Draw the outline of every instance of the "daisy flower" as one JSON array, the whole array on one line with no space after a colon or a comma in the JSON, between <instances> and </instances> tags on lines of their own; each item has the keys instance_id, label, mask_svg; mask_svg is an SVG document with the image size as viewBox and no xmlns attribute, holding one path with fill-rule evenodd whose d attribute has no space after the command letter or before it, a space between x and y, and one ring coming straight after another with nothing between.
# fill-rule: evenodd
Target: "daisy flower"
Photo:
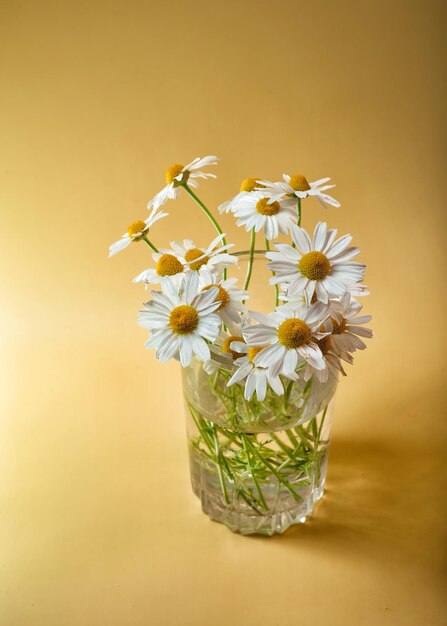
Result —
<instances>
[{"instance_id":1,"label":"daisy flower","mask_svg":"<svg viewBox=\"0 0 447 626\"><path fill-rule=\"evenodd\" d=\"M338 231L334 229L327 230L327 223L320 222L316 225L312 242L305 230L297 226L292 226L291 235L296 248L286 244L275 244L277 251L267 252L266 256L271 262L267 264L276 275L270 279L270 284L284 283L288 284L288 296L293 297L304 291L307 302L311 302L314 294L319 301L327 303L330 297L342 297L352 284L360 282L364 277L365 265L350 261L359 254L359 249L355 247L348 247L352 240L351 235L345 235L334 241Z\"/></svg>"},{"instance_id":2,"label":"daisy flower","mask_svg":"<svg viewBox=\"0 0 447 626\"><path fill-rule=\"evenodd\" d=\"M263 190L258 190L241 195L231 209L237 219L237 226L244 226L247 232L253 229L258 232L262 229L265 233L265 237L269 240L278 237L279 232L287 234L291 227L296 223L298 218L294 204L290 199L284 199L280 201L275 200Z\"/></svg>"},{"instance_id":3,"label":"daisy flower","mask_svg":"<svg viewBox=\"0 0 447 626\"><path fill-rule=\"evenodd\" d=\"M237 263L239 259L235 256L227 253L229 248L234 246L234 244L221 245L226 234L221 234L214 239L206 249L196 247L192 240L186 239L181 242L170 242L171 247L179 261L184 265L186 270L191 270L197 272L204 277L210 282L209 277L220 272L229 265Z\"/></svg>"},{"instance_id":4,"label":"daisy flower","mask_svg":"<svg viewBox=\"0 0 447 626\"><path fill-rule=\"evenodd\" d=\"M130 224L127 230L127 232L122 235L121 239L114 243L109 248L109 257L114 255L123 250L134 241L139 241L145 238L150 228L154 223L168 215L166 212L159 212L154 208L149 216L146 220L137 220Z\"/></svg>"},{"instance_id":5,"label":"daisy flower","mask_svg":"<svg viewBox=\"0 0 447 626\"><path fill-rule=\"evenodd\" d=\"M201 171L201 168L217 164L218 158L215 156L207 156L203 158L196 157L192 162L185 166L176 163L170 166L166 172L165 176L167 185L148 203L147 208L157 208L163 205L169 199L177 199L181 186L188 183L188 186L198 188L198 179L217 178L214 174Z\"/></svg>"},{"instance_id":6,"label":"daisy flower","mask_svg":"<svg viewBox=\"0 0 447 626\"><path fill-rule=\"evenodd\" d=\"M220 205L219 205L218 209L220 213L227 213L232 212L241 198L244 198L245 195L252 192L256 189L262 188L262 184L261 184L259 179L253 178L245 178L242 182L240 188L240 192L236 196Z\"/></svg>"},{"instance_id":7,"label":"daisy flower","mask_svg":"<svg viewBox=\"0 0 447 626\"><path fill-rule=\"evenodd\" d=\"M230 344L233 342L244 342L242 334L242 329L244 322L242 318L240 318L239 323L231 325L231 331L229 332L221 331L215 341L211 349L212 354L223 354L225 359L227 357L229 365L230 363L244 354L232 349ZM210 375L214 374L220 367L220 366L212 357L210 360L203 363L203 369Z\"/></svg>"},{"instance_id":8,"label":"daisy flower","mask_svg":"<svg viewBox=\"0 0 447 626\"><path fill-rule=\"evenodd\" d=\"M169 277L178 287L183 280L185 271L187 266L182 263L172 252L172 250L161 250L157 253L153 253L152 256L156 264L155 268L150 268L142 272L131 281L135 283L142 282L148 285L161 283L165 277Z\"/></svg>"},{"instance_id":9,"label":"daisy flower","mask_svg":"<svg viewBox=\"0 0 447 626\"><path fill-rule=\"evenodd\" d=\"M303 377L306 382L314 375L320 382L324 383L328 381L330 377L337 379L340 372L343 376L347 376L341 363L341 358L351 364L354 361L350 355L345 355L341 357L334 352L331 340L331 335L329 334L317 341L317 344L321 351L326 364L326 368L322 370L315 369L310 363L307 362Z\"/></svg>"},{"instance_id":10,"label":"daisy flower","mask_svg":"<svg viewBox=\"0 0 447 626\"><path fill-rule=\"evenodd\" d=\"M196 248L192 240L184 240L183 243L171 242L171 249L165 249L151 255L156 263L156 267L145 270L133 279L133 283L143 282L147 285L160 283L168 275L179 286L184 274L190 271L198 271L200 276L207 282L212 282L216 272L220 272L227 264L237 262L237 257L227 254L222 254L231 245L216 247L221 241L224 235L219 235L210 245L207 250Z\"/></svg>"},{"instance_id":11,"label":"daisy flower","mask_svg":"<svg viewBox=\"0 0 447 626\"><path fill-rule=\"evenodd\" d=\"M266 315L253 314L251 315L261 323L249 326L244 330L244 337L249 345L258 346L268 346L254 358L254 364L263 367L269 367L271 376L276 376L281 373L289 377L294 373L298 365L309 363L314 369L321 370L325 369L326 363L317 341L329 333L318 331L329 315L327 305L318 302L308 307L288 308L280 307L273 313Z\"/></svg>"},{"instance_id":12,"label":"daisy flower","mask_svg":"<svg viewBox=\"0 0 447 626\"><path fill-rule=\"evenodd\" d=\"M268 366L259 366L255 364L255 358L260 352L264 350L265 346L261 346L257 347L248 345L244 342L238 341L232 341L230 345L232 351L245 355L236 359L234 363L237 369L228 382L226 386L231 386L236 383L240 383L245 380L244 398L249 401L256 390L257 399L262 402L265 398L268 385L272 388L277 395L283 395L284 391L283 385L278 374L273 376Z\"/></svg>"},{"instance_id":13,"label":"daisy flower","mask_svg":"<svg viewBox=\"0 0 447 626\"><path fill-rule=\"evenodd\" d=\"M291 176L283 174L283 181L277 182L261 181L262 186L271 191L273 200L278 200L285 196L303 199L309 196L313 196L317 198L322 205L326 208L330 206L337 207L341 206L337 200L325 192L330 189L336 186L325 184L332 179L328 178L323 178L313 182L309 182L305 176L299 174Z\"/></svg>"},{"instance_id":14,"label":"daisy flower","mask_svg":"<svg viewBox=\"0 0 447 626\"><path fill-rule=\"evenodd\" d=\"M214 287L204 292L198 292L198 275L192 271L185 278L179 290L170 279L162 281L162 292L152 292L153 299L145 305L146 309L140 312L138 321L140 326L147 328L151 331L151 336L144 346L148 348L156 348L156 357L164 363L171 358L179 359L184 368L189 365L193 356L205 361L210 359L210 351L207 342L214 342L219 333L221 322L219 316L214 313L219 306L215 299L218 294L218 289Z\"/></svg>"},{"instance_id":15,"label":"daisy flower","mask_svg":"<svg viewBox=\"0 0 447 626\"><path fill-rule=\"evenodd\" d=\"M211 281L202 276L199 283L199 287L201 287L203 292L212 288L217 288L218 292L215 300L220 303L216 311L226 326L231 327L240 323L241 319L241 315L247 312L246 307L241 303L249 297L248 291L236 288L237 278L231 278L221 281L216 278L211 277Z\"/></svg>"},{"instance_id":16,"label":"daisy flower","mask_svg":"<svg viewBox=\"0 0 447 626\"><path fill-rule=\"evenodd\" d=\"M348 292L339 300L330 301L330 318L327 325L331 331L331 342L334 352L338 355L344 357L358 349L362 350L366 348L366 343L359 337L372 338L372 330L368 328L364 328L363 325L371 321L371 315L359 315L362 305L355 300Z\"/></svg>"}]
</instances>

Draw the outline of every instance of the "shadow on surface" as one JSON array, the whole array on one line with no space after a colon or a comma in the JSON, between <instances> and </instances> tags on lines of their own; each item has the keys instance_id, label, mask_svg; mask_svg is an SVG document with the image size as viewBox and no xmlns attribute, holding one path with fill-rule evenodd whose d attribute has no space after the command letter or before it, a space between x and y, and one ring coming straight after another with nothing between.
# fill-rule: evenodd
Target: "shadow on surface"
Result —
<instances>
[{"instance_id":1,"label":"shadow on surface","mask_svg":"<svg viewBox=\"0 0 447 626\"><path fill-rule=\"evenodd\" d=\"M411 559L427 556L429 551L436 551L437 537L427 536L431 528L442 526L437 519L443 512L438 508L443 501L442 486L439 479L443 464L440 452L400 441L398 445L379 440L372 441L341 439L336 439L331 448L327 483L324 497L316 506L313 514L305 523L291 527L284 535L275 537L272 541L279 541L290 547L293 543L298 547L318 543L332 551L350 551L373 554L376 548L383 555L384 547L392 557L393 552Z\"/></svg>"}]
</instances>

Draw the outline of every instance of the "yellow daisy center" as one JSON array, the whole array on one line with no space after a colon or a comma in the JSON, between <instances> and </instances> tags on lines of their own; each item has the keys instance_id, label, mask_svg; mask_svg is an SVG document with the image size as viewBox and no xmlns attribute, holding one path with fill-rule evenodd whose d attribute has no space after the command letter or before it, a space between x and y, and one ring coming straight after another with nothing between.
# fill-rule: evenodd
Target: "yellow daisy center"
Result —
<instances>
[{"instance_id":1,"label":"yellow daisy center","mask_svg":"<svg viewBox=\"0 0 447 626\"><path fill-rule=\"evenodd\" d=\"M254 360L258 353L262 351L262 350L268 346L265 345L263 346L249 346L247 355L251 363L254 364Z\"/></svg>"},{"instance_id":2,"label":"yellow daisy center","mask_svg":"<svg viewBox=\"0 0 447 626\"><path fill-rule=\"evenodd\" d=\"M269 198L261 198L256 205L256 210L259 214L269 216L276 215L280 210L280 204L276 201L269 204Z\"/></svg>"},{"instance_id":3,"label":"yellow daisy center","mask_svg":"<svg viewBox=\"0 0 447 626\"><path fill-rule=\"evenodd\" d=\"M185 260L189 263L203 256L204 251L196 248L191 249L186 251L185 256ZM191 263L189 266L192 270L197 271L204 265L208 262L209 258L206 256L199 261Z\"/></svg>"},{"instance_id":4,"label":"yellow daisy center","mask_svg":"<svg viewBox=\"0 0 447 626\"><path fill-rule=\"evenodd\" d=\"M129 225L127 231L130 238L134 239L138 239L142 236L140 235L149 229L148 228L145 222L141 220L136 220ZM139 233L140 237L136 237Z\"/></svg>"},{"instance_id":5,"label":"yellow daisy center","mask_svg":"<svg viewBox=\"0 0 447 626\"><path fill-rule=\"evenodd\" d=\"M228 336L224 341L222 347L222 351L223 353L227 353L232 355L233 359L235 359L241 356L241 353L236 352L236 351L231 349L230 346L232 342L237 341L245 343L243 337L237 336Z\"/></svg>"},{"instance_id":6,"label":"yellow daisy center","mask_svg":"<svg viewBox=\"0 0 447 626\"><path fill-rule=\"evenodd\" d=\"M242 182L240 188L240 192L250 192L254 190L256 188L262 188L265 186L258 182L256 178L245 178Z\"/></svg>"},{"instance_id":7,"label":"yellow daisy center","mask_svg":"<svg viewBox=\"0 0 447 626\"><path fill-rule=\"evenodd\" d=\"M192 306L188 305L181 305L174 308L171 312L169 321L169 325L172 331L177 334L183 335L192 333L197 327L199 323L199 316L196 309Z\"/></svg>"},{"instance_id":8,"label":"yellow daisy center","mask_svg":"<svg viewBox=\"0 0 447 626\"><path fill-rule=\"evenodd\" d=\"M159 259L156 266L156 273L161 276L172 276L182 272L183 268L182 264L174 255L168 254L163 254Z\"/></svg>"},{"instance_id":9,"label":"yellow daisy center","mask_svg":"<svg viewBox=\"0 0 447 626\"><path fill-rule=\"evenodd\" d=\"M345 318L343 317L342 317L340 322L339 322L333 318L331 318L332 326L333 326L332 333L335 334L341 334L345 332L346 330L347 323Z\"/></svg>"},{"instance_id":10,"label":"yellow daisy center","mask_svg":"<svg viewBox=\"0 0 447 626\"><path fill-rule=\"evenodd\" d=\"M210 284L204 287L203 287L202 291L208 290L213 287L218 287L218 293L215 299L215 302L219 301L220 304L217 310L220 310L226 306L230 301L230 297L227 290L219 284Z\"/></svg>"},{"instance_id":11,"label":"yellow daisy center","mask_svg":"<svg viewBox=\"0 0 447 626\"><path fill-rule=\"evenodd\" d=\"M176 163L170 166L167 170L165 175L167 184L174 182L174 185L177 186L182 183L187 181L189 177L189 171L184 172L182 177L181 177L180 181L174 179L178 176L178 175L182 173L184 166Z\"/></svg>"},{"instance_id":12,"label":"yellow daisy center","mask_svg":"<svg viewBox=\"0 0 447 626\"><path fill-rule=\"evenodd\" d=\"M284 321L280 326L278 330L278 336L279 342L283 344L288 349L296 349L308 343L311 337L311 332L309 326L302 320L298 318L291 318Z\"/></svg>"},{"instance_id":13,"label":"yellow daisy center","mask_svg":"<svg viewBox=\"0 0 447 626\"><path fill-rule=\"evenodd\" d=\"M298 264L298 268L302 275L311 280L321 280L330 274L331 266L327 257L322 253L318 251L313 251L304 255L300 260Z\"/></svg>"},{"instance_id":14,"label":"yellow daisy center","mask_svg":"<svg viewBox=\"0 0 447 626\"><path fill-rule=\"evenodd\" d=\"M298 175L295 175L291 176L289 183L290 187L296 191L307 191L311 189L311 188L305 176L297 174Z\"/></svg>"}]
</instances>

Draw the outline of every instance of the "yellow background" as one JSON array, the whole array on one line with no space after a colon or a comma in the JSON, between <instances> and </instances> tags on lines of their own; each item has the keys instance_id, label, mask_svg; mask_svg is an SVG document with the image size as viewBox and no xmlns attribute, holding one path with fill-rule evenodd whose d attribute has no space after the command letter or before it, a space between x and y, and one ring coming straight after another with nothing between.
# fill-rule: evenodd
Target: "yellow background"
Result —
<instances>
[{"instance_id":1,"label":"yellow background","mask_svg":"<svg viewBox=\"0 0 447 626\"><path fill-rule=\"evenodd\" d=\"M445 463L445 303L443 299L445 219L442 68L445 49L443 2L420 0L338 1L108 2L7 0L0 3L1 89L1 220L0 622L2 626L243 625L439 625L447 622L443 603L445 494L441 484ZM163 186L166 166L207 154L219 154L218 181L202 184L199 195L212 207L234 194L245 175L277 179L284 172L333 177L342 208L326 212L311 200L305 205L304 225L311 228L318 218L353 234L368 268L367 281L372 293L365 306L373 314L375 338L342 382L337 405L327 493L311 521L273 539L243 538L207 520L190 490L178 364L161 365L143 347L145 332L136 326L136 312L147 295L129 280L149 264L149 251L142 243L109 260L106 251L132 220L146 216L146 202ZM185 195L167 207L172 215L153 230L158 246L173 238L192 237L205 246L213 235L208 223ZM231 216L225 216L225 230L236 231ZM232 237L242 245L242 230Z\"/></svg>"}]
</instances>

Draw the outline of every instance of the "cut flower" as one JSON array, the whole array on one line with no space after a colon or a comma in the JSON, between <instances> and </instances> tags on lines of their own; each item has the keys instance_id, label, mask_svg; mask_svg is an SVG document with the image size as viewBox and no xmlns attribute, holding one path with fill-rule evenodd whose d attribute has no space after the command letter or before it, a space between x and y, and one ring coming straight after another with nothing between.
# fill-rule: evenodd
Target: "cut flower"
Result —
<instances>
[{"instance_id":1,"label":"cut flower","mask_svg":"<svg viewBox=\"0 0 447 626\"><path fill-rule=\"evenodd\" d=\"M231 278L221 281L217 278L211 277L210 281L202 276L199 283L199 287L203 292L212 288L217 288L218 292L216 298L216 302L219 302L219 307L215 310L226 326L233 327L241 323L241 315L245 314L247 310L243 303L249 296L248 292L242 289L235 288L238 278Z\"/></svg>"},{"instance_id":2,"label":"cut flower","mask_svg":"<svg viewBox=\"0 0 447 626\"><path fill-rule=\"evenodd\" d=\"M237 226L244 226L247 232L254 229L256 233L263 229L266 239L270 240L278 237L279 233L287 234L293 225L296 224L298 218L294 203L289 199L275 200L265 191L261 190L257 190L249 193L240 194L240 197L234 201L231 209L234 215L237 219Z\"/></svg>"},{"instance_id":3,"label":"cut flower","mask_svg":"<svg viewBox=\"0 0 447 626\"><path fill-rule=\"evenodd\" d=\"M195 272L190 272L184 279L179 289L170 279L162 281L162 292L152 292L152 300L144 305L145 309L140 312L138 321L140 326L147 328L151 331L151 336L144 346L148 348L156 348L156 357L164 362L172 358L179 359L184 367L188 366L193 356L205 361L210 359L210 351L207 342L214 342L219 333L221 322L220 318L215 313L220 303L215 301L218 291L216 286L204 292L198 292L199 277Z\"/></svg>"},{"instance_id":4,"label":"cut flower","mask_svg":"<svg viewBox=\"0 0 447 626\"><path fill-rule=\"evenodd\" d=\"M358 315L363 307L347 292L344 297L339 300L332 301L330 305L330 317L328 321L328 327L331 331L331 343L336 354L343 357L358 350L364 350L367 346L361 338L372 338L372 333L371 329L362 327L373 318L369 315Z\"/></svg>"},{"instance_id":5,"label":"cut flower","mask_svg":"<svg viewBox=\"0 0 447 626\"><path fill-rule=\"evenodd\" d=\"M221 233L212 241L206 249L198 248L192 240L186 239L181 242L170 242L171 247L180 262L185 266L185 270L191 270L197 272L202 276L207 277L214 274L218 274L229 265L238 263L238 257L227 253L228 249L234 246L234 244L221 245L225 235Z\"/></svg>"},{"instance_id":6,"label":"cut flower","mask_svg":"<svg viewBox=\"0 0 447 626\"><path fill-rule=\"evenodd\" d=\"M267 252L266 256L270 260L269 267L276 275L270 279L270 284L287 283L287 296L291 299L304 293L308 304L312 301L314 294L317 300L327 304L330 297L342 297L352 284L359 282L363 279L365 269L364 265L351 260L359 254L359 249L355 247L348 247L352 240L351 235L345 235L334 242L337 234L337 229L327 229L327 224L320 222L316 225L312 241L305 230L297 226L292 226L291 235L296 248L286 244L275 244L277 251Z\"/></svg>"},{"instance_id":7,"label":"cut flower","mask_svg":"<svg viewBox=\"0 0 447 626\"><path fill-rule=\"evenodd\" d=\"M153 207L156 209L165 204L168 199L177 199L181 186L187 183L191 187L198 188L198 179L216 178L215 174L203 172L201 168L217 164L218 160L217 156L207 156L203 158L196 157L192 162L185 166L178 164L171 165L166 172L166 179L167 185L148 202L147 209Z\"/></svg>"},{"instance_id":8,"label":"cut flower","mask_svg":"<svg viewBox=\"0 0 447 626\"><path fill-rule=\"evenodd\" d=\"M233 211L237 206L238 202L248 194L262 187L260 180L255 178L246 178L242 181L239 193L229 200L219 205L218 209L220 213L228 213Z\"/></svg>"},{"instance_id":9,"label":"cut flower","mask_svg":"<svg viewBox=\"0 0 447 626\"><path fill-rule=\"evenodd\" d=\"M261 181L263 187L269 190L274 200L278 200L284 197L294 197L299 199L303 199L309 196L316 197L325 208L332 206L337 208L341 206L337 200L325 192L330 189L336 186L325 184L332 179L328 178L323 178L313 182L309 182L305 176L298 174L291 176L283 173L283 181L277 182Z\"/></svg>"},{"instance_id":10,"label":"cut flower","mask_svg":"<svg viewBox=\"0 0 447 626\"><path fill-rule=\"evenodd\" d=\"M149 216L146 220L138 220L129 225L127 232L122 235L121 239L114 243L109 248L109 257L114 255L123 250L134 241L139 241L146 236L150 228L154 223L168 215L166 212L157 212L157 208L154 208Z\"/></svg>"},{"instance_id":11,"label":"cut flower","mask_svg":"<svg viewBox=\"0 0 447 626\"><path fill-rule=\"evenodd\" d=\"M262 349L251 347L245 343L240 341L232 341L231 346L232 351L246 355L236 359L234 363L237 369L226 385L229 387L236 383L241 383L245 380L244 396L246 400L250 401L255 391L258 399L261 403L265 398L268 386L272 388L277 395L283 395L284 391L283 385L278 374L273 375L267 366L259 366L254 363L254 358Z\"/></svg>"},{"instance_id":12,"label":"cut flower","mask_svg":"<svg viewBox=\"0 0 447 626\"><path fill-rule=\"evenodd\" d=\"M317 341L330 334L319 330L329 315L328 306L318 302L308 307L289 308L280 307L273 313L266 315L250 314L261 323L249 326L244 329L244 337L249 346L268 346L255 356L254 361L255 366L269 367L271 376L276 376L281 373L287 376L293 375L299 365L309 363L315 370L323 370L327 366Z\"/></svg>"}]
</instances>

